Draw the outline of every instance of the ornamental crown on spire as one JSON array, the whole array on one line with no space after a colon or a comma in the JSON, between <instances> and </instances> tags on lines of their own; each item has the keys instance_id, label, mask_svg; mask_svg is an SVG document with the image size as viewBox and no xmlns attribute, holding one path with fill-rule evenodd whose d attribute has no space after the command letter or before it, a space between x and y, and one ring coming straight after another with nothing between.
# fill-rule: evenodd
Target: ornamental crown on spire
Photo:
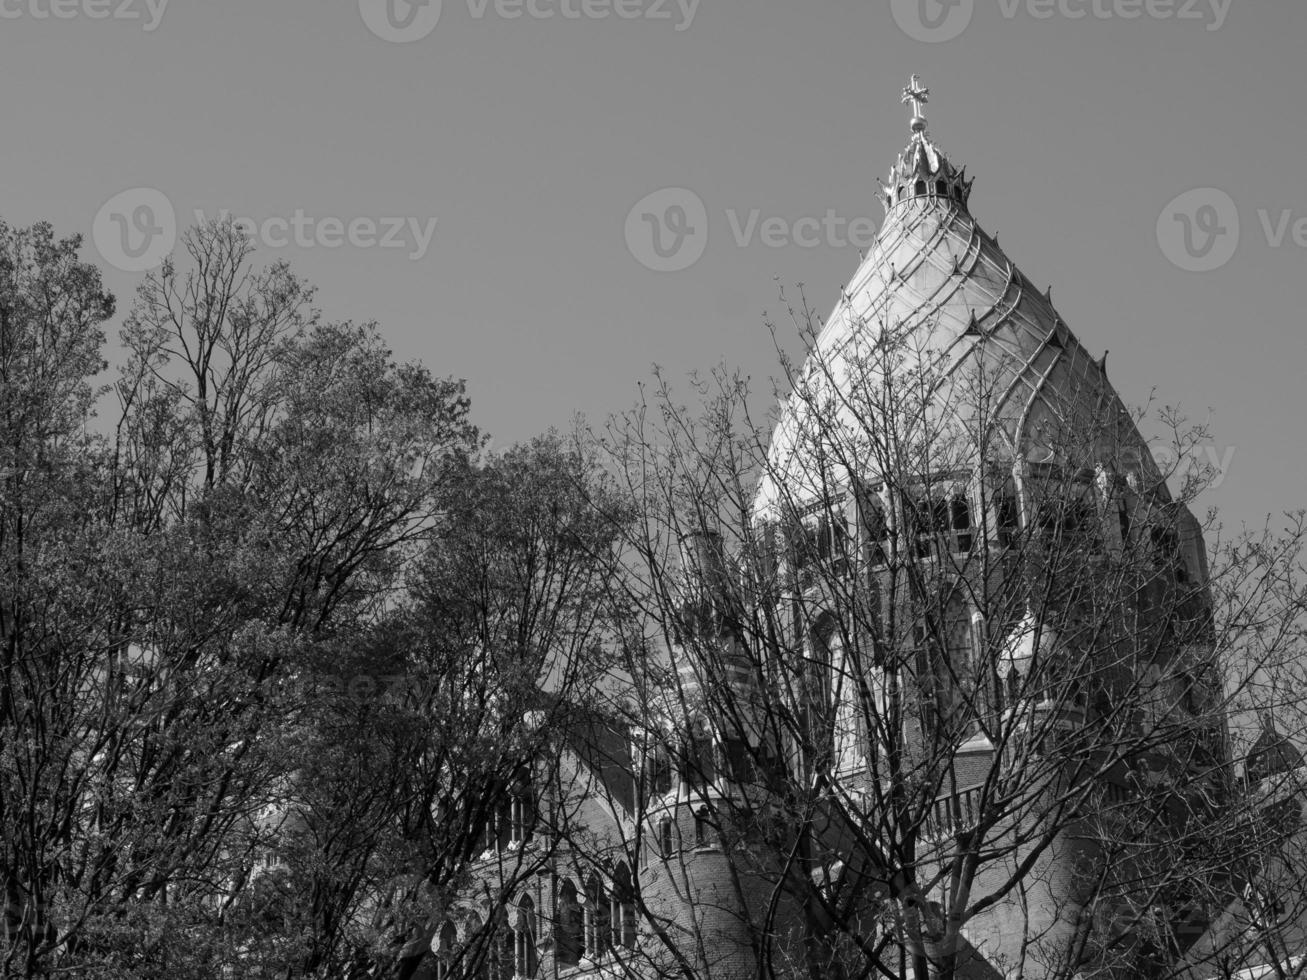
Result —
<instances>
[{"instance_id":1,"label":"ornamental crown on spire","mask_svg":"<svg viewBox=\"0 0 1307 980\"><path fill-rule=\"evenodd\" d=\"M887 215L903 205L918 201L919 205L936 203L951 204L966 210L973 181L966 177L965 168L960 171L954 168L930 138L922 108L929 102L930 90L923 86L918 75L914 74L902 93L902 103L911 106L912 111L910 143L891 169L887 183L882 183L881 196Z\"/></svg>"}]
</instances>

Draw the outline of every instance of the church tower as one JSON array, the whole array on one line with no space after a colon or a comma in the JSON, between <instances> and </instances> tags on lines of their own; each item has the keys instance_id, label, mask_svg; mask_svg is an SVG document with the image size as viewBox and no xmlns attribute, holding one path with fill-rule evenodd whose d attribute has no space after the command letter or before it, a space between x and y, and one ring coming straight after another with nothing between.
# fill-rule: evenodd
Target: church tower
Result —
<instances>
[{"instance_id":1,"label":"church tower","mask_svg":"<svg viewBox=\"0 0 1307 980\"><path fill-rule=\"evenodd\" d=\"M1151 794L1169 813L1184 814L1196 775L1220 770L1224 725L1207 712L1217 698L1202 529L1182 502L1176 501L1135 422L1109 381L1106 355L1092 356L1053 305L1051 288L1039 290L970 214L973 180L933 141L924 113L930 94L915 75L902 97L911 110L909 141L880 187L885 223L827 319L819 325L776 428L755 503L755 521L788 539L817 542L805 555L790 552L794 586L795 632L829 677L836 778L860 804L841 804L843 820L875 825L918 862L912 873L936 884L945 870L979 834L1004 855L951 891L933 883L911 902L923 915L924 955L969 959L982 976L1002 975L1022 960L1026 976L1053 975L1073 956L1107 975L1134 976L1181 950L1203 924L1110 936L1131 914L1128 899L1091 888L1091 882L1143 876L1148 855L1103 845L1108 822L1123 833L1132 801ZM832 864L854 873L841 850L863 827L832 835ZM900 787L935 786L919 813ZM860 871L873 881L895 873L870 859ZM1023 867L1020 888L1008 881Z\"/></svg>"},{"instance_id":2,"label":"church tower","mask_svg":"<svg viewBox=\"0 0 1307 980\"><path fill-rule=\"evenodd\" d=\"M761 664L746 651L744 619L749 601L747 575L738 555L730 555L719 531L700 527L682 537L675 590L674 669L642 735L645 852L640 883L652 914L662 920L700 976L717 980L745 980L756 976L778 947L787 942L797 918L779 883L785 872L766 848L754 851L750 840L769 815L768 782L782 752L767 723L767 696ZM658 970L679 971L676 962L656 963Z\"/></svg>"}]
</instances>

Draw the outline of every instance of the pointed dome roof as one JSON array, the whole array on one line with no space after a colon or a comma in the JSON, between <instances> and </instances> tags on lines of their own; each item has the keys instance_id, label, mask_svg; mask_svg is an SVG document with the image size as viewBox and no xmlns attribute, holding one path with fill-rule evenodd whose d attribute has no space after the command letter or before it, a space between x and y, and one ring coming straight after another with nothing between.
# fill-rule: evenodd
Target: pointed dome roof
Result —
<instances>
[{"instance_id":1,"label":"pointed dome roof","mask_svg":"<svg viewBox=\"0 0 1307 980\"><path fill-rule=\"evenodd\" d=\"M797 502L820 496L833 477L814 464L814 457L869 460L865 440L869 419L888 408L882 403L894 382L910 378L920 394L921 423L972 431L970 454L1056 463L1070 444L1092 432L1093 444L1074 453L1078 466L1111 458L1152 486L1162 480L1142 439L1106 376L1106 357L1095 358L1081 345L1052 304L1051 289L1041 293L972 217L968 207L972 183L931 140L921 110L929 94L914 77L903 98L913 106L911 141L895 162L881 193L887 216L877 238L821 330L781 414L770 449L770 475L759 484L757 512L773 516L782 497ZM976 430L985 429L984 446L976 446ZM831 433L830 419L838 417L838 436ZM823 444L832 439L841 444L831 452ZM974 468L974 459L956 470Z\"/></svg>"}]
</instances>

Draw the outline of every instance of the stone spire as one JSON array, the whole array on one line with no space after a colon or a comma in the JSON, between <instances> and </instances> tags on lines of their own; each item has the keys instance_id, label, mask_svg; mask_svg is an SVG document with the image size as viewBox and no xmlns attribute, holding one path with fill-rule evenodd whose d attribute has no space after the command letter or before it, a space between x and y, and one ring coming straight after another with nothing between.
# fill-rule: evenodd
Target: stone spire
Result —
<instances>
[{"instance_id":1,"label":"stone spire","mask_svg":"<svg viewBox=\"0 0 1307 980\"><path fill-rule=\"evenodd\" d=\"M966 178L965 169L959 171L953 167L929 136L923 110L929 100L930 90L922 85L919 76L914 74L902 94L902 103L911 106L912 116L910 123L912 134L909 144L891 169L887 183L882 184L881 192L882 202L888 214L905 204L913 201L953 205L965 210L973 181Z\"/></svg>"}]
</instances>

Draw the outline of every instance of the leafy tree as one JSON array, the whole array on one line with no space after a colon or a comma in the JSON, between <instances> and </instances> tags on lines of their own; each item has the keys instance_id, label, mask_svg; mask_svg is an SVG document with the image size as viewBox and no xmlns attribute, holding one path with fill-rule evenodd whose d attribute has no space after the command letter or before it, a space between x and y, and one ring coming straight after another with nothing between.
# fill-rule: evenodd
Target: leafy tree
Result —
<instances>
[{"instance_id":1,"label":"leafy tree","mask_svg":"<svg viewBox=\"0 0 1307 980\"><path fill-rule=\"evenodd\" d=\"M312 292L283 265L254 272L248 243L227 224L194 229L186 238L187 272L169 264L145 280L122 333L130 358L115 391L120 411L109 436L93 430L94 375L104 367L99 326L112 310L95 270L76 261L76 240L55 243L48 228L4 232L3 349L6 480L2 506L5 670L0 722L7 905L3 973L22 977L75 969L86 975L208 975L239 946L216 939L255 880L253 865L278 839L268 822L293 800L306 737L328 724L300 689L329 652L371 635L399 594L403 571L437 525L441 473L479 445L461 384L394 361L371 326L328 325L308 306Z\"/></svg>"}]
</instances>

